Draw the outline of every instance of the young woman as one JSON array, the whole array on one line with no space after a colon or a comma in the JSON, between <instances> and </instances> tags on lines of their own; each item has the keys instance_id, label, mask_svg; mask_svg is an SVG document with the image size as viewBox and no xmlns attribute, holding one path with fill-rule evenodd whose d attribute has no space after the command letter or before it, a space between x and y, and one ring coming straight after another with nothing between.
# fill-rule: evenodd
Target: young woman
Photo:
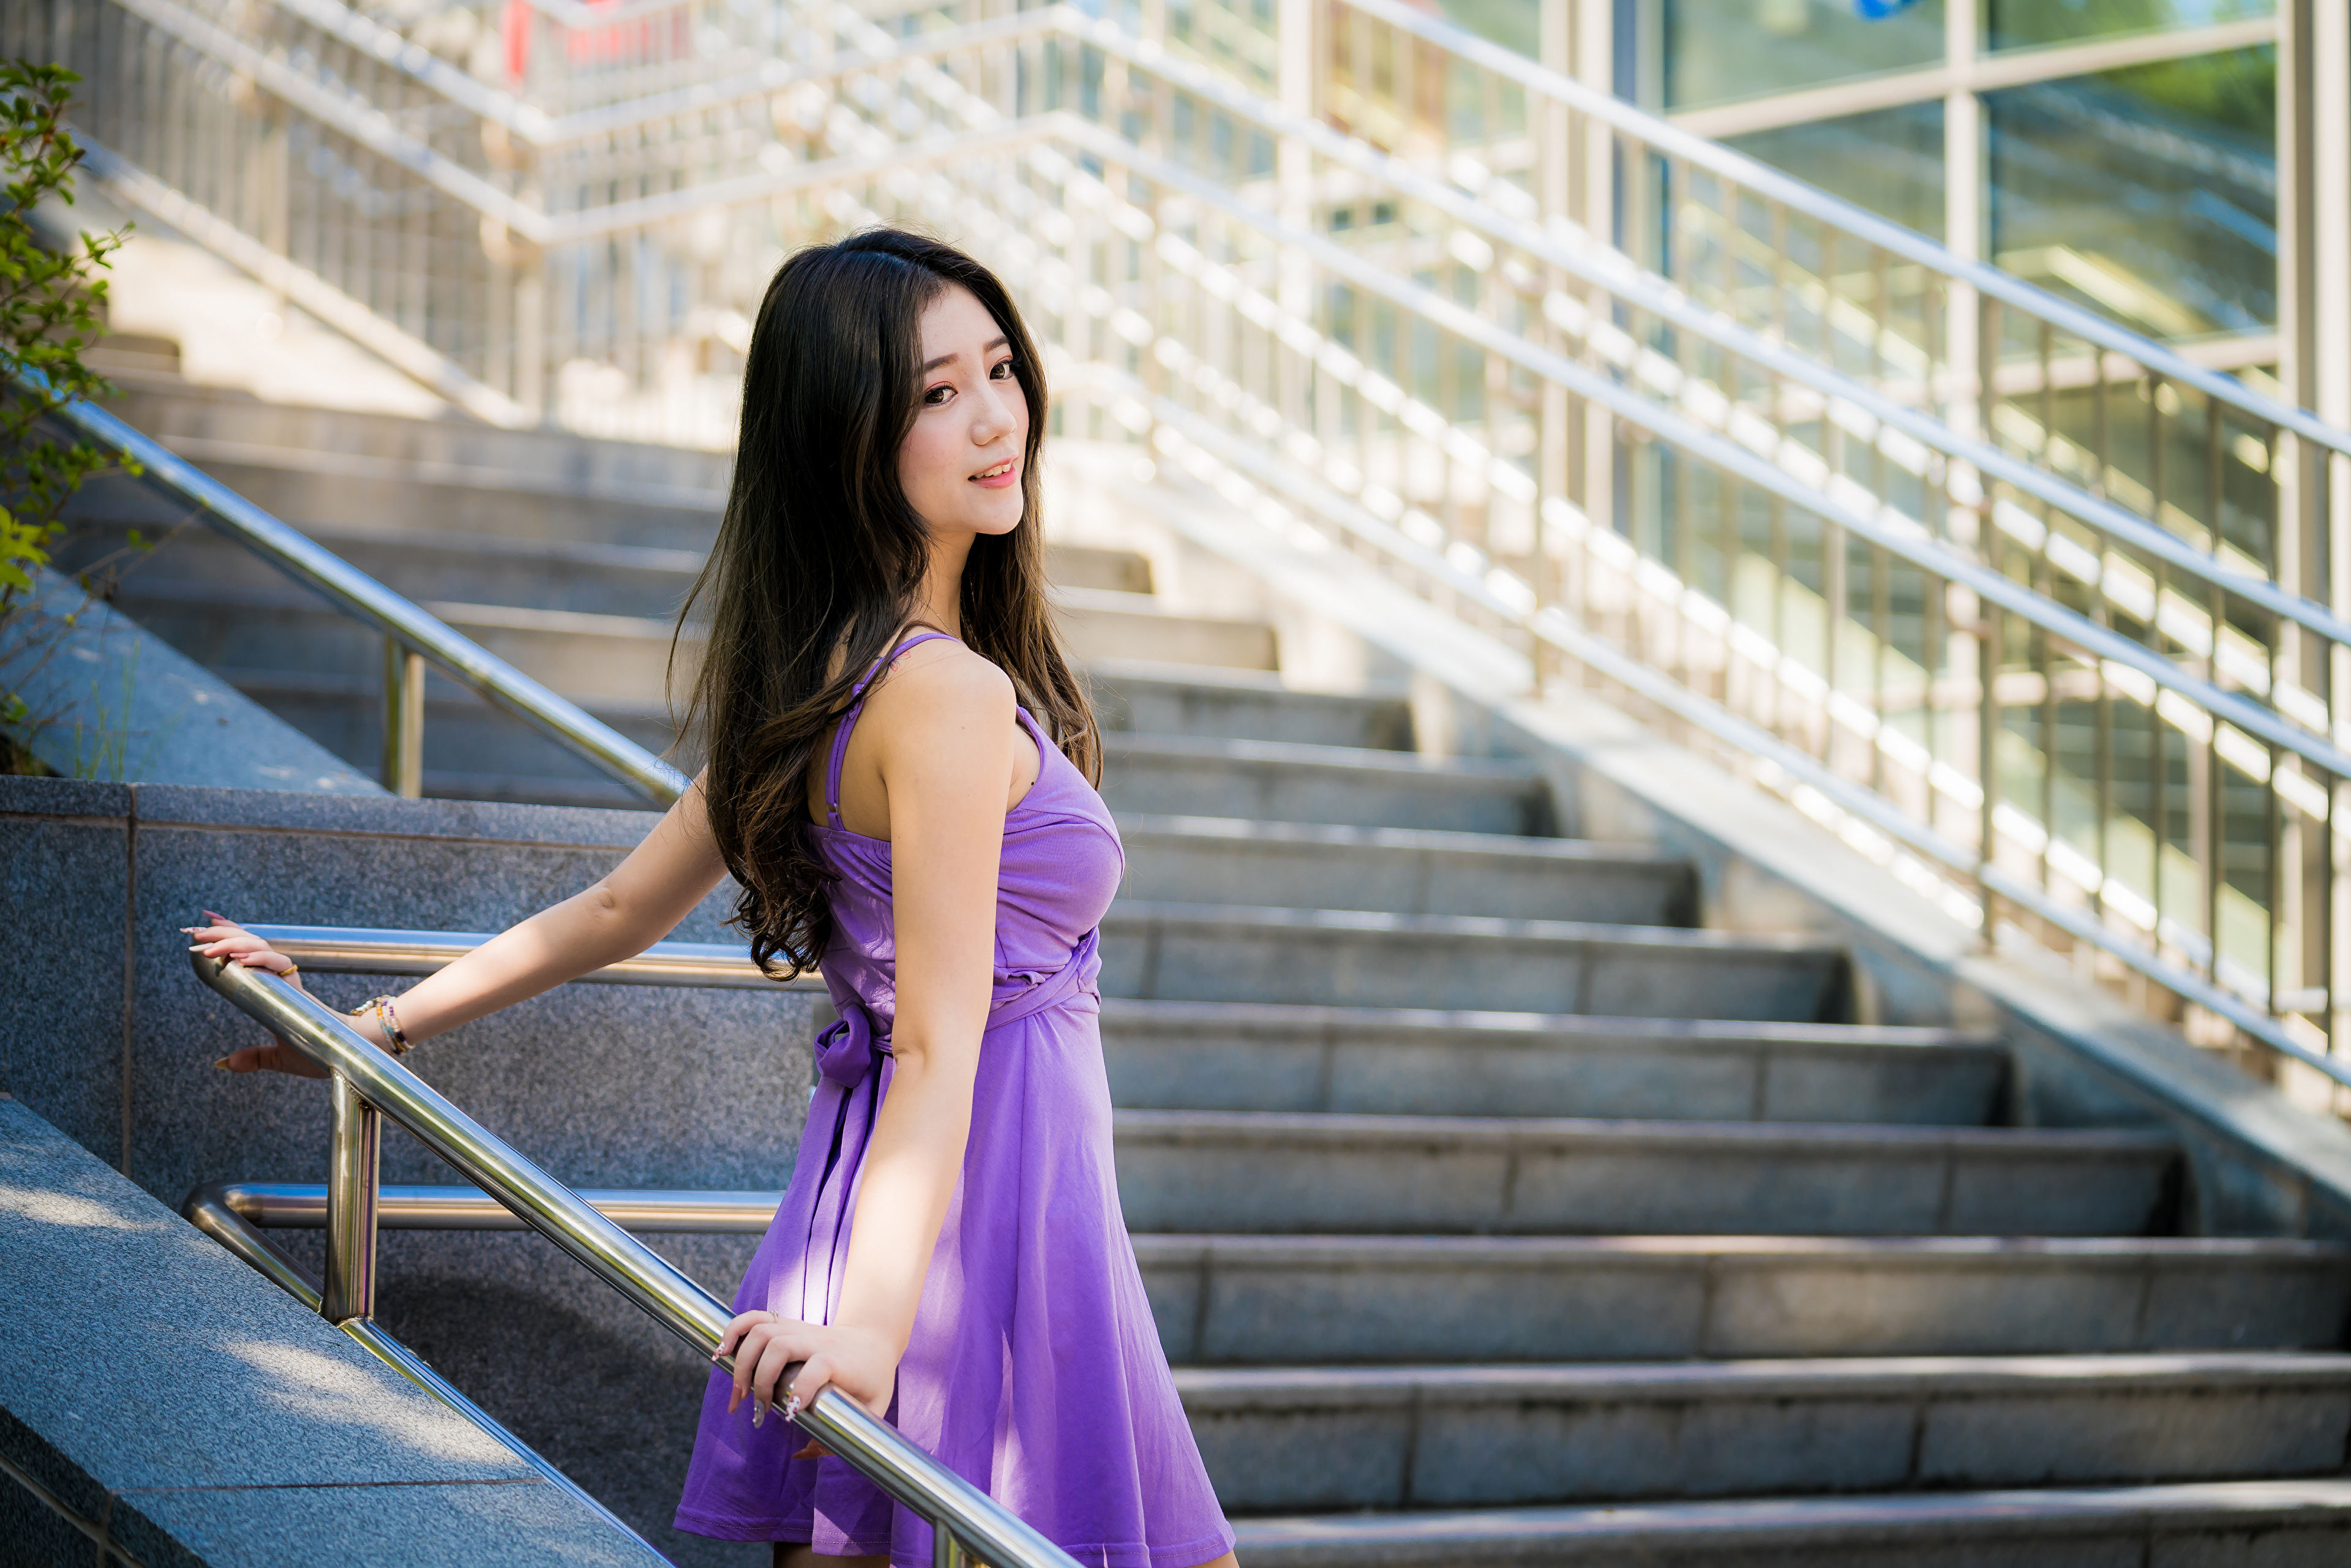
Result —
<instances>
[{"instance_id":1,"label":"young woman","mask_svg":"<svg viewBox=\"0 0 2351 1568\"><path fill-rule=\"evenodd\" d=\"M883 229L798 253L770 284L749 349L737 465L724 523L693 599L708 625L688 714L709 759L690 790L611 874L352 1021L386 1045L430 1037L647 947L731 873L755 956L783 975L820 961L840 1018L816 1042L820 1075L788 1194L744 1281L720 1351L736 1354L734 1377L713 1374L677 1525L715 1538L775 1541L778 1565L846 1557L915 1567L930 1561L929 1530L793 1427L790 1417L827 1385L837 1386L1088 1563L1129 1568L1232 1564L1232 1543L1175 1393L1118 1207L1098 1016L1096 928L1123 871L1123 848L1093 784L1100 747L1084 694L1056 643L1044 595L1037 466L1047 404L1038 356L1006 291L978 263L931 239ZM193 932L202 950L279 972L289 963L225 920ZM310 1069L277 1043L225 1057L229 1071Z\"/></svg>"}]
</instances>

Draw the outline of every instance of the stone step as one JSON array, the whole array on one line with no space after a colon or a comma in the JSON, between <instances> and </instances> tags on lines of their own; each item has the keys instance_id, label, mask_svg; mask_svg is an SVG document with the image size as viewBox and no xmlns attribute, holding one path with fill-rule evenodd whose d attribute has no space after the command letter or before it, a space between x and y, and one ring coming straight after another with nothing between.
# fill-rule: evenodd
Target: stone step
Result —
<instances>
[{"instance_id":1,"label":"stone step","mask_svg":"<svg viewBox=\"0 0 2351 1568\"><path fill-rule=\"evenodd\" d=\"M327 451L290 451L222 441L172 440L169 444L208 474L284 521L301 528L462 531L517 541L550 540L702 551L716 532L724 494L662 481L597 473L546 474L465 464L356 455ZM69 514L76 518L154 528L182 521L186 508L134 478L107 476L84 487Z\"/></svg>"},{"instance_id":2,"label":"stone step","mask_svg":"<svg viewBox=\"0 0 2351 1568\"><path fill-rule=\"evenodd\" d=\"M1176 1383L1219 1500L1229 1511L1504 1506L1533 1503L2225 1479L2339 1475L2351 1427L2351 1354L2205 1354L2162 1355L1802 1360L1532 1367L1179 1369Z\"/></svg>"},{"instance_id":3,"label":"stone step","mask_svg":"<svg viewBox=\"0 0 2351 1568\"><path fill-rule=\"evenodd\" d=\"M1122 894L1141 901L1376 911L1400 915L1482 915L1528 919L1690 926L1698 920L1695 870L1687 861L1652 849L1563 840L1212 818L1137 815L1118 823L1127 856Z\"/></svg>"},{"instance_id":4,"label":"stone step","mask_svg":"<svg viewBox=\"0 0 2351 1568\"><path fill-rule=\"evenodd\" d=\"M2133 1236L2168 1233L2174 1226L2177 1148L2166 1135L2127 1131L2061 1131L1124 1110L1114 1113L1120 1190L1130 1229L1159 1232L1285 1234L1516 1234Z\"/></svg>"},{"instance_id":5,"label":"stone step","mask_svg":"<svg viewBox=\"0 0 2351 1568\"><path fill-rule=\"evenodd\" d=\"M1390 750L1114 732L1104 735L1103 796L1117 814L1186 816L1518 835L1546 835L1553 831L1549 786L1532 764L1504 760L1437 759Z\"/></svg>"},{"instance_id":6,"label":"stone step","mask_svg":"<svg viewBox=\"0 0 2351 1568\"><path fill-rule=\"evenodd\" d=\"M1471 1563L1528 1568L2314 1568L2351 1562L2351 1479L2202 1482L2145 1488L2051 1489L1604 1506L1263 1517L1236 1521L1238 1553L1254 1568L1458 1568Z\"/></svg>"},{"instance_id":7,"label":"stone step","mask_svg":"<svg viewBox=\"0 0 2351 1568\"><path fill-rule=\"evenodd\" d=\"M1278 675L1250 670L1188 668L1124 660L1097 662L1090 671L1098 720L1103 730L1165 736L1183 736L1397 751L1414 748L1410 707L1400 695L1323 693L1291 689Z\"/></svg>"},{"instance_id":8,"label":"stone step","mask_svg":"<svg viewBox=\"0 0 2351 1568\"><path fill-rule=\"evenodd\" d=\"M702 568L702 549L665 549L551 538L510 538L424 528L357 528L316 524L305 530L314 538L392 590L419 601L442 599L673 620ZM200 526L179 529L139 562L127 580L131 591L166 581L183 592L201 584L246 590L283 588L284 576L227 538ZM1045 547L1048 580L1059 588L1148 594L1149 560L1135 552L1055 542ZM82 570L122 550L129 524L99 522L80 526L58 553L60 570Z\"/></svg>"},{"instance_id":9,"label":"stone step","mask_svg":"<svg viewBox=\"0 0 2351 1568\"><path fill-rule=\"evenodd\" d=\"M1847 961L1843 949L1802 938L1623 925L1133 902L1114 904L1102 924L1102 995L1155 1000L1259 1002L1366 1008L1441 1008L1648 1018L1835 1021L1849 1009Z\"/></svg>"},{"instance_id":10,"label":"stone step","mask_svg":"<svg viewBox=\"0 0 2351 1568\"><path fill-rule=\"evenodd\" d=\"M1131 660L1271 672L1280 666L1274 629L1266 622L1184 612L1145 594L1081 588L1056 588L1052 595L1066 651L1074 663L1089 664L1106 660Z\"/></svg>"},{"instance_id":11,"label":"stone step","mask_svg":"<svg viewBox=\"0 0 2351 1568\"><path fill-rule=\"evenodd\" d=\"M426 797L643 810L643 799L554 742L439 676L428 674L423 787ZM218 672L240 691L372 778L380 768L381 737L379 675L225 669ZM664 705L586 704L590 713L656 755L669 754L675 735ZM670 759L685 767L693 758L677 752Z\"/></svg>"},{"instance_id":12,"label":"stone step","mask_svg":"<svg viewBox=\"0 0 2351 1568\"><path fill-rule=\"evenodd\" d=\"M2008 1054L1994 1037L1961 1031L1825 1024L1786 1024L1104 998L1100 1023L1114 1103L1128 1108L1809 1123L1833 1122L1969 1126L1998 1121L2008 1076Z\"/></svg>"},{"instance_id":13,"label":"stone step","mask_svg":"<svg viewBox=\"0 0 2351 1568\"><path fill-rule=\"evenodd\" d=\"M721 507L733 468L733 453L585 436L556 430L507 430L464 416L431 418L268 402L235 389L195 385L173 377L134 373L115 376L122 393L109 408L127 422L202 465L208 451L232 450L247 460L298 465L327 455L497 474L510 483L654 485L685 495L714 513Z\"/></svg>"},{"instance_id":14,"label":"stone step","mask_svg":"<svg viewBox=\"0 0 2351 1568\"><path fill-rule=\"evenodd\" d=\"M361 530L314 525L305 530L311 538L395 591L418 601L451 600L663 619L674 618L702 566L703 551L541 538L510 538L418 528ZM200 526L178 531L126 575L126 590L199 597L206 590L246 591L290 586L283 575L229 538ZM92 527L78 530L72 548L80 559L96 559L119 549L122 528Z\"/></svg>"},{"instance_id":15,"label":"stone step","mask_svg":"<svg viewBox=\"0 0 2351 1568\"><path fill-rule=\"evenodd\" d=\"M120 608L200 662L248 673L277 669L365 675L381 667L381 638L256 560L251 567L264 576L243 581L192 581L144 574L127 582L116 600ZM675 606L660 615L620 614L473 599L446 600L423 596L421 607L524 673L584 706L659 706L664 701ZM1202 657L1270 658L1270 630L1256 623L1165 614L1142 596L1082 590L1055 590L1053 600L1074 655L1141 650L1169 656L1184 648Z\"/></svg>"},{"instance_id":16,"label":"stone step","mask_svg":"<svg viewBox=\"0 0 2351 1568\"><path fill-rule=\"evenodd\" d=\"M1134 1240L1164 1345L1177 1364L1231 1364L1612 1361L1894 1355L1970 1355L2340 1348L2351 1295L2351 1248L2292 1240L1675 1237L1536 1238L1195 1236L1140 1233Z\"/></svg>"}]
</instances>

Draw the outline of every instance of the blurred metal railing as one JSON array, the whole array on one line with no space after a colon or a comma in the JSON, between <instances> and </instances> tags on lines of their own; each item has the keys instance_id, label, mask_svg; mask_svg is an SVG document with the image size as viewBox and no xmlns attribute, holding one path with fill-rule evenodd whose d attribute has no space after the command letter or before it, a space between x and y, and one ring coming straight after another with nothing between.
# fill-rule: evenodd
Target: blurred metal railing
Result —
<instances>
[{"instance_id":1,"label":"blurred metal railing","mask_svg":"<svg viewBox=\"0 0 2351 1568\"><path fill-rule=\"evenodd\" d=\"M392 975L429 975L491 939L487 934L254 924L246 927L304 968L318 972ZM817 969L805 969L790 982L778 982L764 976L745 946L666 942L654 943L640 954L580 976L573 982L728 988L823 990L823 982Z\"/></svg>"},{"instance_id":2,"label":"blurred metal railing","mask_svg":"<svg viewBox=\"0 0 2351 1568\"><path fill-rule=\"evenodd\" d=\"M390 1338L373 1327L375 1246L381 1201L377 1174L381 1116L392 1120L530 1228L541 1234L705 1356L712 1355L732 1314L726 1306L590 1203L477 1124L387 1053L356 1034L340 1016L274 974L191 953L199 978L329 1073L335 1129L323 1201L327 1232L326 1277L318 1305L338 1325L363 1325L356 1336L372 1348ZM1075 1568L1074 1560L973 1485L942 1466L840 1391L828 1386L794 1418L804 1430L934 1527L934 1564L956 1568L973 1554L997 1568ZM211 1229L289 1289L304 1281L283 1252L236 1234L246 1223L225 1197L203 1207ZM405 1373L415 1358L403 1351L385 1358Z\"/></svg>"},{"instance_id":3,"label":"blurred metal railing","mask_svg":"<svg viewBox=\"0 0 2351 1568\"><path fill-rule=\"evenodd\" d=\"M52 417L76 438L136 465L141 481L183 503L204 522L384 637L382 783L399 795L421 795L425 667L428 664L657 806L666 806L683 793L688 781L678 770L556 694L114 415L85 401L64 403Z\"/></svg>"},{"instance_id":4,"label":"blurred metal railing","mask_svg":"<svg viewBox=\"0 0 2351 1568\"><path fill-rule=\"evenodd\" d=\"M2155 982L2208 1022L2344 1080L2336 1061L2351 956L2341 829L2346 622L2307 581L2312 539L2351 437L2050 296L1387 0L1295 0L1273 10L1147 8L1132 29L1071 11L799 4L745 12L695 0L625 10L691 25L616 32L620 8L505 7L559 41L561 90L314 0L230 12L214 0L121 0L160 25L149 37L277 96L270 116L189 108L210 139L128 96L96 103L94 134L199 194L221 147L278 158L277 176L231 191L244 223L366 296L396 280L426 291L406 319L521 405L584 429L647 432L737 374L753 302L784 249L862 222L915 220L966 241L1013 282L1055 360L1061 434L1137 441L1291 539L1302 528L1380 560L1448 610L1527 651L1543 679L1576 671L1640 702L1815 812L1988 936L2005 924ZM47 0L63 15L118 0Z\"/></svg>"}]
</instances>

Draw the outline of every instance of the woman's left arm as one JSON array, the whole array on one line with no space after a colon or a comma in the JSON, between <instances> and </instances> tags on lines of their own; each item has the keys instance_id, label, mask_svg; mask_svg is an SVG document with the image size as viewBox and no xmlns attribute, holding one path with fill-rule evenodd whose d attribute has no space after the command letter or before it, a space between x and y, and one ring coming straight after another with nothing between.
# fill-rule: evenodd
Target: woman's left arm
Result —
<instances>
[{"instance_id":1,"label":"woman's left arm","mask_svg":"<svg viewBox=\"0 0 2351 1568\"><path fill-rule=\"evenodd\" d=\"M794 1408L832 1383L878 1415L886 1410L942 1226L962 1172L981 1042L992 996L998 873L1016 745L1029 744L1016 719L1014 693L1005 674L975 654L942 649L941 655L900 668L863 720L878 728L878 758L888 800L898 987L892 1050L896 1062L864 1158L841 1303L831 1326L816 1327L755 1312L737 1317L719 1352L739 1347L734 1402L752 1396L755 1422L776 1397L776 1377L791 1360L807 1363L787 1393Z\"/></svg>"}]
</instances>

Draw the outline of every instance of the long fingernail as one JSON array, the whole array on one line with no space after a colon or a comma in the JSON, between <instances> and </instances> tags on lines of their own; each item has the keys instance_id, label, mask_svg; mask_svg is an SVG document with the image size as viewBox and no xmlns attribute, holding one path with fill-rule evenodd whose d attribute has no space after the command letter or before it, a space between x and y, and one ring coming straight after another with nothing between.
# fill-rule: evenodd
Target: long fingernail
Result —
<instances>
[{"instance_id":1,"label":"long fingernail","mask_svg":"<svg viewBox=\"0 0 2351 1568\"><path fill-rule=\"evenodd\" d=\"M213 1066L218 1070L228 1070L229 1058L225 1056L214 1061Z\"/></svg>"},{"instance_id":2,"label":"long fingernail","mask_svg":"<svg viewBox=\"0 0 2351 1568\"><path fill-rule=\"evenodd\" d=\"M751 1421L755 1428L762 1426L768 1406L762 1402L755 1399Z\"/></svg>"}]
</instances>

